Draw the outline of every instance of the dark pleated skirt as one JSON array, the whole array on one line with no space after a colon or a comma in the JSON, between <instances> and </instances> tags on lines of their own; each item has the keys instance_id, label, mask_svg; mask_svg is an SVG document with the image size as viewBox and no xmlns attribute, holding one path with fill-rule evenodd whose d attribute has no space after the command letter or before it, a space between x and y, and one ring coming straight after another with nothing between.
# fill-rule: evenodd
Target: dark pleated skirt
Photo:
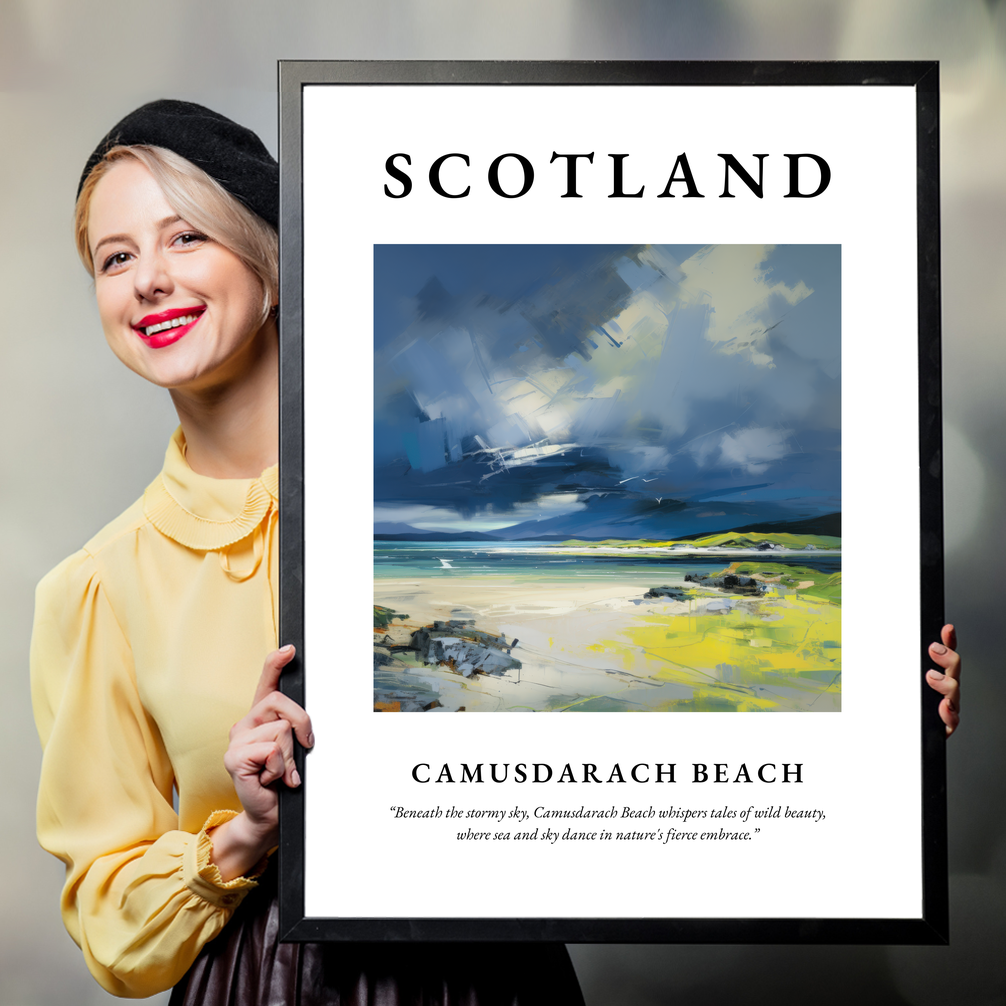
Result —
<instances>
[{"instance_id":1,"label":"dark pleated skirt","mask_svg":"<svg viewBox=\"0 0 1006 1006\"><path fill-rule=\"evenodd\" d=\"M169 1006L584 1006L580 987L564 944L482 943L302 943L278 943L278 913L273 869L269 870L260 887L250 893L219 936L206 945L183 980L173 990Z\"/></svg>"}]
</instances>

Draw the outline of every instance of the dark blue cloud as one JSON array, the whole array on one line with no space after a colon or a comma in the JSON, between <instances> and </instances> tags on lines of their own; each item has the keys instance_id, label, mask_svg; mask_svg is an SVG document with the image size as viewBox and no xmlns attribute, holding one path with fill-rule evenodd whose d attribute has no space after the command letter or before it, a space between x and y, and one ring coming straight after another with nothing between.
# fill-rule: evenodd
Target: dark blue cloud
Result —
<instances>
[{"instance_id":1,"label":"dark blue cloud","mask_svg":"<svg viewBox=\"0 0 1006 1006\"><path fill-rule=\"evenodd\" d=\"M376 246L375 251L375 506L379 520L394 521L398 512L430 526L458 529L523 525L531 511L544 506L552 523L626 526L628 537L649 527L667 534L705 520L709 530L754 520L802 519L840 510L840 249L836 246L721 246Z\"/></svg>"}]
</instances>

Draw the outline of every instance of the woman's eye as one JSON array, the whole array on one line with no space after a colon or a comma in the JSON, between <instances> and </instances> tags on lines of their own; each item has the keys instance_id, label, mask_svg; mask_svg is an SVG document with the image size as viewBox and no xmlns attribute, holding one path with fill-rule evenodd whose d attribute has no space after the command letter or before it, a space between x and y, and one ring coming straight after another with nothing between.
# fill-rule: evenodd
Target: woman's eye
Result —
<instances>
[{"instance_id":1,"label":"woman's eye","mask_svg":"<svg viewBox=\"0 0 1006 1006\"><path fill-rule=\"evenodd\" d=\"M207 240L206 236L198 232L191 231L185 232L177 236L174 240L175 245L183 247L188 247L205 242Z\"/></svg>"},{"instance_id":2,"label":"woman's eye","mask_svg":"<svg viewBox=\"0 0 1006 1006\"><path fill-rule=\"evenodd\" d=\"M113 271L128 262L130 258L129 252L119 252L111 255L105 259L102 268L102 272L106 272Z\"/></svg>"}]
</instances>

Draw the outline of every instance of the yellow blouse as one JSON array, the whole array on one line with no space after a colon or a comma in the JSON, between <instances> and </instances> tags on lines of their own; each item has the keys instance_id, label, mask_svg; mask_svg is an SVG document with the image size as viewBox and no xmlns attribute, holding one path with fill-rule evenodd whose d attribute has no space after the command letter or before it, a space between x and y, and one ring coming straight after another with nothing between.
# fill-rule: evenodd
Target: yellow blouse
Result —
<instances>
[{"instance_id":1,"label":"yellow blouse","mask_svg":"<svg viewBox=\"0 0 1006 1006\"><path fill-rule=\"evenodd\" d=\"M218 480L194 474L185 461L181 430L171 438L163 469L139 501L45 577L38 586L31 654L32 695L36 722L44 750L37 814L39 842L67 865L61 903L65 926L83 951L89 969L103 988L119 996L144 997L171 987L183 976L204 944L217 935L255 881L242 877L226 883L209 859L211 846L206 830L236 814L241 807L223 762L230 727L248 712L265 655L276 646L278 585L277 524L278 468L272 467L255 480Z\"/></svg>"}]
</instances>

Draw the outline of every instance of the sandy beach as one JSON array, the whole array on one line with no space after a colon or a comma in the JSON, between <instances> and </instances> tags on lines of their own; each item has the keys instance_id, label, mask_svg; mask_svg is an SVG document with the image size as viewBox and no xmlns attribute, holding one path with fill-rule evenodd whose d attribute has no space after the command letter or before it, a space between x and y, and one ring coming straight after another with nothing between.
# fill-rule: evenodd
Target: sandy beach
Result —
<instances>
[{"instance_id":1,"label":"sandy beach","mask_svg":"<svg viewBox=\"0 0 1006 1006\"><path fill-rule=\"evenodd\" d=\"M424 666L416 653L395 652L395 661L375 672L375 692L427 695L437 711L760 711L783 710L835 711L840 707L840 607L773 583L761 597L740 596L690 583L682 600L644 596L655 584L642 570L639 580L538 581L528 576L413 577L375 580L374 603L409 616L392 622L390 639L407 642L410 632L435 621L466 620L482 631L504 636L522 667L497 675L475 673L467 678L446 666ZM386 633L375 629L375 643Z\"/></svg>"}]
</instances>

